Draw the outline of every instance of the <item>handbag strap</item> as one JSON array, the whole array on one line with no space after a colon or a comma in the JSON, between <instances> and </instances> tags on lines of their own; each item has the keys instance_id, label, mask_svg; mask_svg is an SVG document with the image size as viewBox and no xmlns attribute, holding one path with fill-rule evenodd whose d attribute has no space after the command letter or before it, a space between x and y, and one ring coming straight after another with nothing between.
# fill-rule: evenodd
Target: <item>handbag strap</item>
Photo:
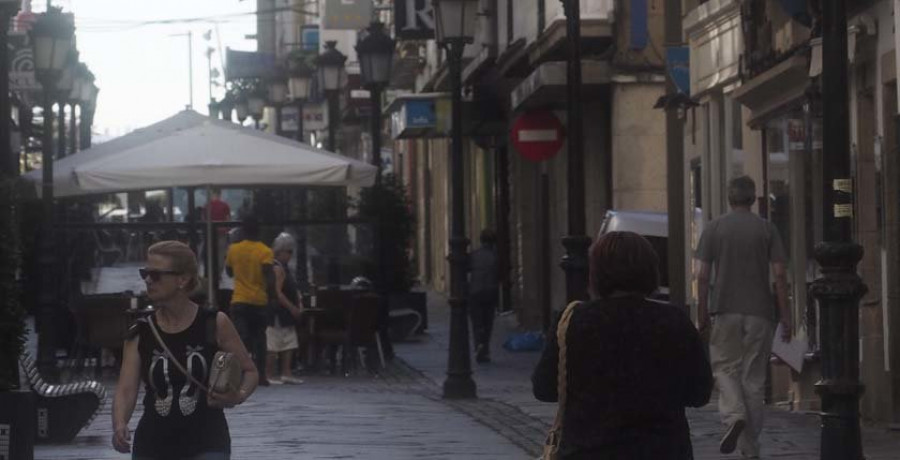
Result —
<instances>
[{"instance_id":1,"label":"handbag strap","mask_svg":"<svg viewBox=\"0 0 900 460\"><path fill-rule=\"evenodd\" d=\"M557 339L559 351L557 388L558 394L558 407L556 417L553 426L555 430L561 429L564 417L567 394L567 386L566 337L570 321L575 307L581 303L580 301L573 301L567 306L562 315L557 328Z\"/></svg>"},{"instance_id":2,"label":"handbag strap","mask_svg":"<svg viewBox=\"0 0 900 460\"><path fill-rule=\"evenodd\" d=\"M155 319L151 316L147 321L152 332L157 342L162 348L167 357L168 357L179 371L191 382L203 391L208 393L209 391L208 387L192 376L181 364L166 345L159 333L155 325Z\"/></svg>"}]
</instances>

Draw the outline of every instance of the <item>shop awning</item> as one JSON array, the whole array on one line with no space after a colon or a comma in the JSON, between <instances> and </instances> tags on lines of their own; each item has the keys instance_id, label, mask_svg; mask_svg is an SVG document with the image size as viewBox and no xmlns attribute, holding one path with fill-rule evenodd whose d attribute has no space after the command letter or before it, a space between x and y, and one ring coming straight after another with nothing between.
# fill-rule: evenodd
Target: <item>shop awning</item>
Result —
<instances>
[{"instance_id":1,"label":"shop awning","mask_svg":"<svg viewBox=\"0 0 900 460\"><path fill-rule=\"evenodd\" d=\"M566 62L559 62L555 61L541 64L513 90L510 97L511 107L513 111L529 108L557 105L566 100ZM597 87L611 83L612 73L609 63L604 61L582 61L582 83L586 93L590 91L591 87Z\"/></svg>"}]
</instances>

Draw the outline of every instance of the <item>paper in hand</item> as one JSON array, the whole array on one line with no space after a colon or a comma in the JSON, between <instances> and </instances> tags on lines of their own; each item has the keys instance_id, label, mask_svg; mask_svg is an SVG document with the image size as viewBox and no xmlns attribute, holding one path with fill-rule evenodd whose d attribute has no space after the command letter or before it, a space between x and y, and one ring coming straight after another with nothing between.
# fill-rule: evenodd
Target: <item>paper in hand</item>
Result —
<instances>
[{"instance_id":1,"label":"paper in hand","mask_svg":"<svg viewBox=\"0 0 900 460\"><path fill-rule=\"evenodd\" d=\"M791 342L785 342L782 338L783 325L779 323L774 335L772 351L776 356L798 373L802 372L804 357L808 347L807 341L801 337L792 337Z\"/></svg>"}]
</instances>

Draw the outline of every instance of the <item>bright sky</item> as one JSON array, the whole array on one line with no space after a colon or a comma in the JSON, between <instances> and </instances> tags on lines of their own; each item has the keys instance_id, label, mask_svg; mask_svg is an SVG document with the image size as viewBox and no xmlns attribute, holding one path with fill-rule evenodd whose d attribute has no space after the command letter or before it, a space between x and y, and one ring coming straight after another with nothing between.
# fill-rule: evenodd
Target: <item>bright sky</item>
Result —
<instances>
[{"instance_id":1,"label":"bright sky","mask_svg":"<svg viewBox=\"0 0 900 460\"><path fill-rule=\"evenodd\" d=\"M207 48L213 47L212 64L220 72L219 83L223 81L221 75L225 49L256 50L256 42L245 38L256 31L256 0L53 0L52 4L75 14L77 44L82 62L86 63L96 76L99 92L94 130L102 135L117 136L168 117L185 108L189 101L188 31L193 33L193 108L201 113L206 113L209 99ZM188 18L209 18L195 22L179 22L138 26L143 21L177 20ZM34 0L33 11L45 11L46 0ZM224 90L213 87L213 93L217 98ZM212 30L211 41L205 41L204 34Z\"/></svg>"}]
</instances>

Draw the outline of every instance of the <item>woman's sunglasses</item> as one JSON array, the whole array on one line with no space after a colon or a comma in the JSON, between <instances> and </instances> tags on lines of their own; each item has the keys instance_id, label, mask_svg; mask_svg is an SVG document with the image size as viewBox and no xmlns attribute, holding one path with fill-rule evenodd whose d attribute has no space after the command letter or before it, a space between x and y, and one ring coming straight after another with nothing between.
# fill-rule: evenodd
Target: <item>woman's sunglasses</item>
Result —
<instances>
[{"instance_id":1,"label":"woman's sunglasses","mask_svg":"<svg viewBox=\"0 0 900 460\"><path fill-rule=\"evenodd\" d=\"M177 275L181 272L170 270L161 270L144 268L140 268L139 271L142 280L146 280L148 278L154 282L158 282L162 276L167 274L172 275Z\"/></svg>"}]
</instances>

